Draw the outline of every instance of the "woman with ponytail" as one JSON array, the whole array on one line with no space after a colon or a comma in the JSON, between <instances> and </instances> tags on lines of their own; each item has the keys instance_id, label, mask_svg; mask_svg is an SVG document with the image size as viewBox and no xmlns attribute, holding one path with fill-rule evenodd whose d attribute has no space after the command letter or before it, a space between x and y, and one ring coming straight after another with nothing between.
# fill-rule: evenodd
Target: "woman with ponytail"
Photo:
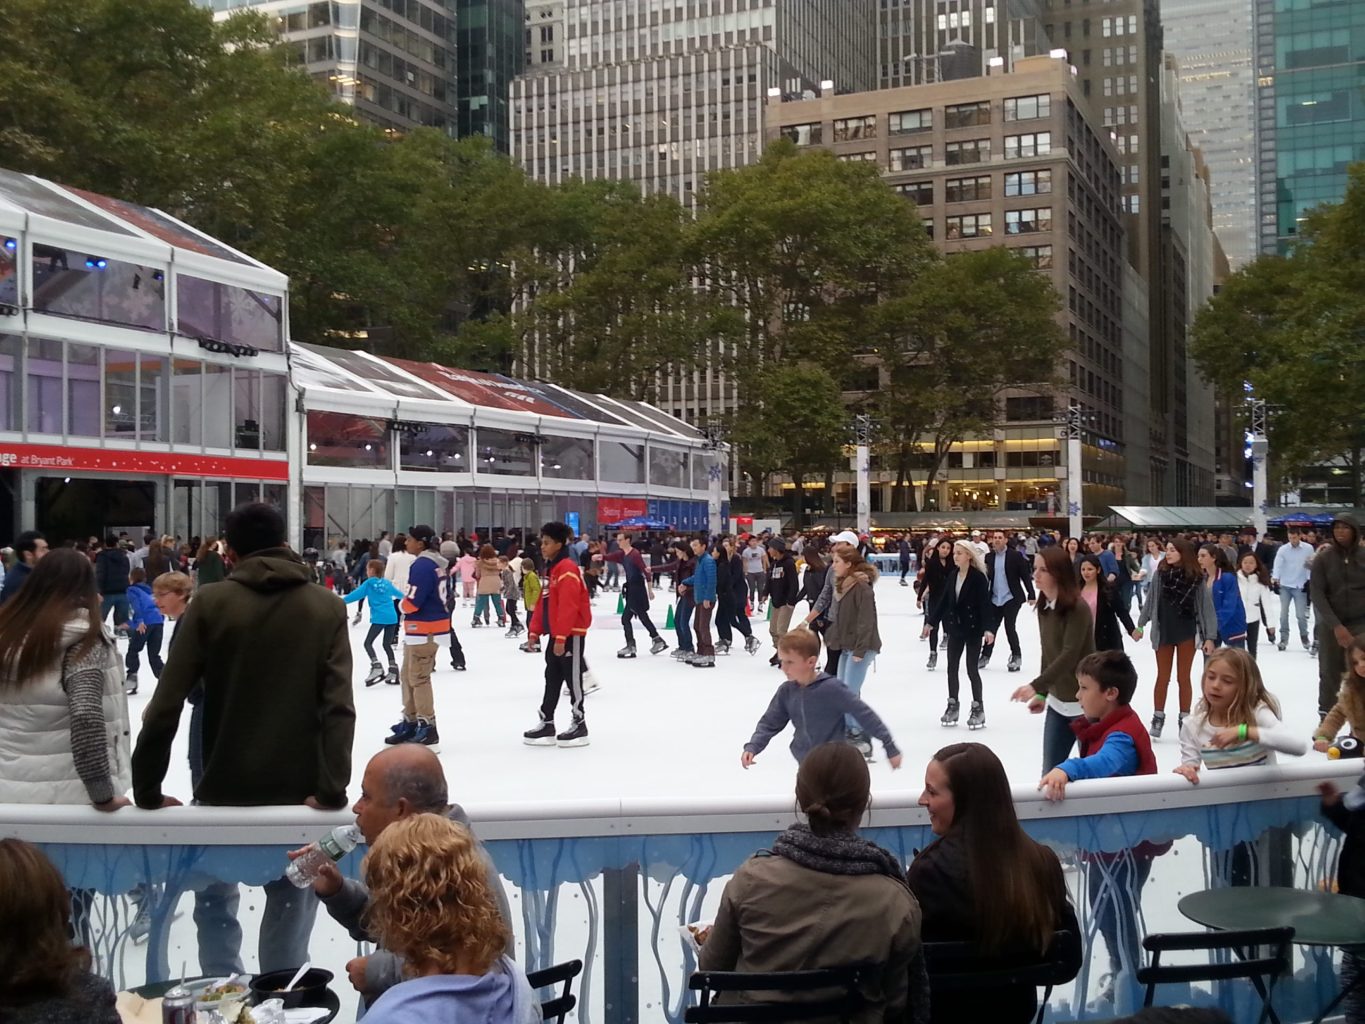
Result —
<instances>
[{"instance_id":1,"label":"woman with ponytail","mask_svg":"<svg viewBox=\"0 0 1365 1024\"><path fill-rule=\"evenodd\" d=\"M866 962L879 965L879 972L863 995L866 1003L849 1018L851 1024L877 1024L891 1020L928 1024L928 991L920 939L920 912L899 860L893 854L856 834L870 802L870 781L865 761L855 748L845 743L825 743L810 752L799 767L796 788L797 803L808 822L791 825L772 845L743 863L726 886L714 925L700 936L699 970L758 972L807 970Z\"/></svg>"}]
</instances>

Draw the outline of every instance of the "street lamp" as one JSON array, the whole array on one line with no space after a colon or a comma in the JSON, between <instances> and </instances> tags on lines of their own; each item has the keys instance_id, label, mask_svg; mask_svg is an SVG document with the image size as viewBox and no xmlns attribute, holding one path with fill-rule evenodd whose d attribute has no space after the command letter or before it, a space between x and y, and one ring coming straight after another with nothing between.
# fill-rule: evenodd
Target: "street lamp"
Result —
<instances>
[{"instance_id":1,"label":"street lamp","mask_svg":"<svg viewBox=\"0 0 1365 1024\"><path fill-rule=\"evenodd\" d=\"M870 445L873 435L880 429L881 423L869 414L858 414L852 420L852 439L856 447L855 461L857 503L856 508L856 526L860 536L870 535Z\"/></svg>"},{"instance_id":2,"label":"street lamp","mask_svg":"<svg viewBox=\"0 0 1365 1024\"><path fill-rule=\"evenodd\" d=\"M726 464L728 460L728 446L725 440L728 434L728 428L724 423L716 420L708 420L703 427L704 437L703 446L707 453L708 529L711 536L719 534L722 529L722 488Z\"/></svg>"}]
</instances>

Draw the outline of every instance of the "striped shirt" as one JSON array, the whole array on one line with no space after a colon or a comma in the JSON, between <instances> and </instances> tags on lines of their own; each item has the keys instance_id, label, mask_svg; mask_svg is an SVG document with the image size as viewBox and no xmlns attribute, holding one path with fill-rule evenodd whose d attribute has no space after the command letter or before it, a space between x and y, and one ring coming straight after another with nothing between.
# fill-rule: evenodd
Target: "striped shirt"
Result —
<instances>
[{"instance_id":1,"label":"striped shirt","mask_svg":"<svg viewBox=\"0 0 1365 1024\"><path fill-rule=\"evenodd\" d=\"M1255 723L1259 737L1258 741L1242 740L1222 748L1212 745L1212 738L1224 727L1210 724L1205 712L1195 711L1186 719L1180 733L1181 763L1212 770L1236 767L1276 764L1276 752L1295 755L1305 754L1307 742L1289 730L1267 705L1262 704L1255 712Z\"/></svg>"}]
</instances>

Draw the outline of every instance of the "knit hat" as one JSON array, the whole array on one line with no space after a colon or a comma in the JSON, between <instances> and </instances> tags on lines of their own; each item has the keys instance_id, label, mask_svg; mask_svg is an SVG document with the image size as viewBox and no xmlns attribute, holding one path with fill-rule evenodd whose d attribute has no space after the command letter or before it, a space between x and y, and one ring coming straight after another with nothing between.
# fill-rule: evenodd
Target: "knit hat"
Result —
<instances>
[{"instance_id":1,"label":"knit hat","mask_svg":"<svg viewBox=\"0 0 1365 1024\"><path fill-rule=\"evenodd\" d=\"M766 547L783 552L786 552L786 541L781 537L776 536L767 538Z\"/></svg>"},{"instance_id":2,"label":"knit hat","mask_svg":"<svg viewBox=\"0 0 1365 1024\"><path fill-rule=\"evenodd\" d=\"M452 539L441 542L439 550L441 556L449 560L453 560L459 556L459 547Z\"/></svg>"}]
</instances>

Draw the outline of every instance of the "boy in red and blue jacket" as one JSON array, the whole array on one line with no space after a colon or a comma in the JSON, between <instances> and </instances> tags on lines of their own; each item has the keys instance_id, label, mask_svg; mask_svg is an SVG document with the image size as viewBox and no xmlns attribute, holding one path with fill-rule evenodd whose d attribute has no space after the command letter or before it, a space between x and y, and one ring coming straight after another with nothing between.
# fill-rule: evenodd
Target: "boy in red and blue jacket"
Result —
<instances>
[{"instance_id":1,"label":"boy in red and blue jacket","mask_svg":"<svg viewBox=\"0 0 1365 1024\"><path fill-rule=\"evenodd\" d=\"M589 742L583 707L585 666L584 643L592 618L588 592L582 574L568 547L573 533L565 523L553 522L544 525L541 531L540 545L550 579L529 622L528 645L535 646L540 636L547 636L552 640L546 647L545 687L538 726L524 733L524 742L529 745L585 746ZM567 685L570 693L572 720L569 730L557 734L554 721L561 691Z\"/></svg>"},{"instance_id":2,"label":"boy in red and blue jacket","mask_svg":"<svg viewBox=\"0 0 1365 1024\"><path fill-rule=\"evenodd\" d=\"M403 656L400 678L402 686L403 717L385 740L386 744L419 743L439 753L439 736L436 725L431 679L438 651L442 643L448 643L451 631L450 614L446 606L447 560L428 547L435 533L429 525L416 525L406 533L406 551L416 557L409 569L405 595L398 605L404 617Z\"/></svg>"}]
</instances>

